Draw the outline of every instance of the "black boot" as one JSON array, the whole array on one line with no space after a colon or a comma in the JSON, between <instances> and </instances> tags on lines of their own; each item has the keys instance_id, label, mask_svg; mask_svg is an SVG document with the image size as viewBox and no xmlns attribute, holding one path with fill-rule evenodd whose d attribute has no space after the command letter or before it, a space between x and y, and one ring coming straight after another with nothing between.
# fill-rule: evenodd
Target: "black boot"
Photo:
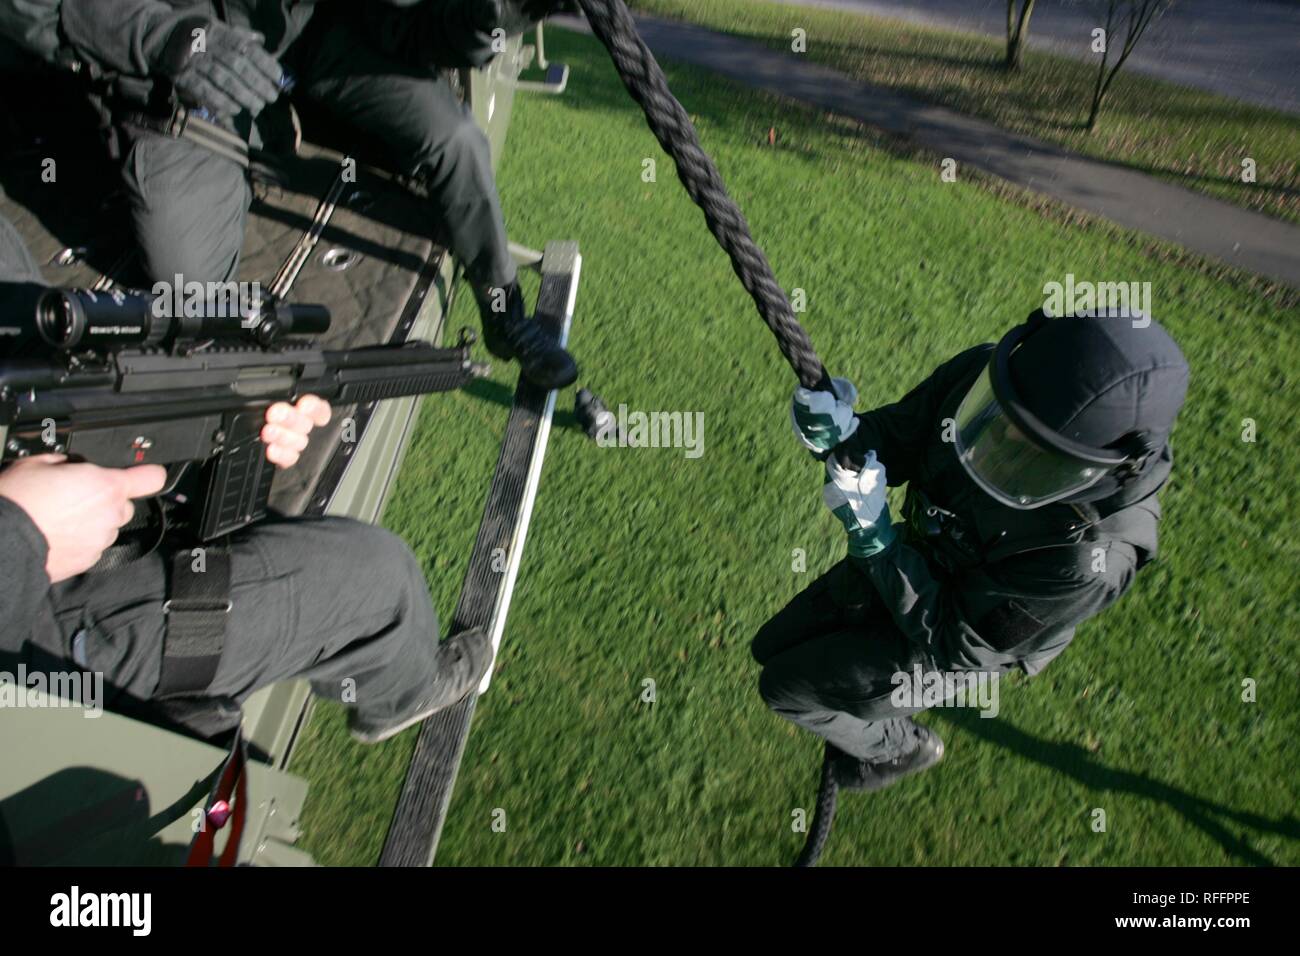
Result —
<instances>
[{"instance_id":1,"label":"black boot","mask_svg":"<svg viewBox=\"0 0 1300 956\"><path fill-rule=\"evenodd\" d=\"M904 756L878 762L868 762L839 751L834 758L834 772L839 787L846 790L876 791L884 788L906 776L920 772L939 762L944 752L943 742L938 734L918 724L912 732L917 745Z\"/></svg>"},{"instance_id":2,"label":"black boot","mask_svg":"<svg viewBox=\"0 0 1300 956\"><path fill-rule=\"evenodd\" d=\"M527 316L522 293L517 282L504 287L504 311L498 311L492 307L501 302L501 294L492 289L480 294L478 298L482 320L484 344L493 355L504 360L517 359L526 378L535 384L548 390L562 388L572 384L577 379L578 369L572 357L559 343L545 332L537 322Z\"/></svg>"},{"instance_id":3,"label":"black boot","mask_svg":"<svg viewBox=\"0 0 1300 956\"><path fill-rule=\"evenodd\" d=\"M381 721L367 719L355 710L349 712L349 728L354 738L363 743L372 744L385 740L443 710L462 701L477 689L493 660L493 649L489 635L484 628L474 628L457 634L440 643L437 649L437 681L430 689L430 693L407 712Z\"/></svg>"}]
</instances>

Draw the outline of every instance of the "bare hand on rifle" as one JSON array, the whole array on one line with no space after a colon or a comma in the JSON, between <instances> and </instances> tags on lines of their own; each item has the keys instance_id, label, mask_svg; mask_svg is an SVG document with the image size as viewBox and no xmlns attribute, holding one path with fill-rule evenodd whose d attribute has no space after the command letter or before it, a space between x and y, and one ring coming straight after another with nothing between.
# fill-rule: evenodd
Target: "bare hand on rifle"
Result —
<instances>
[{"instance_id":1,"label":"bare hand on rifle","mask_svg":"<svg viewBox=\"0 0 1300 956\"><path fill-rule=\"evenodd\" d=\"M331 409L328 403L314 395L305 395L292 405L286 402L278 402L268 408L265 425L260 436L266 447L266 459L281 469L287 469L296 464L303 450L307 447L310 434L314 428L326 426L331 418Z\"/></svg>"}]
</instances>

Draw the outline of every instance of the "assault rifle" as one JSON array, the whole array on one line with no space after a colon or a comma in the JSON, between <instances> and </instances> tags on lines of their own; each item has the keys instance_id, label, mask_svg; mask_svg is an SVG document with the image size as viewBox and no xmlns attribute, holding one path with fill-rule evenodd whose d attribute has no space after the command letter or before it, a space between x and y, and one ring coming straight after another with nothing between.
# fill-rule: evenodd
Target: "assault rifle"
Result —
<instances>
[{"instance_id":1,"label":"assault rifle","mask_svg":"<svg viewBox=\"0 0 1300 956\"><path fill-rule=\"evenodd\" d=\"M464 330L457 345L446 349L421 342L330 351L289 336L324 333L330 326L330 312L321 306L261 304L246 314L209 306L195 315L173 316L152 295L53 289L39 292L35 306L0 318L0 462L6 464L33 454L64 453L70 458L112 468L154 463L166 466L169 478L160 499L183 510L186 521L202 541L210 541L264 517L274 472L259 436L269 405L313 394L337 406L454 390L487 371L470 360L471 334Z\"/></svg>"}]
</instances>

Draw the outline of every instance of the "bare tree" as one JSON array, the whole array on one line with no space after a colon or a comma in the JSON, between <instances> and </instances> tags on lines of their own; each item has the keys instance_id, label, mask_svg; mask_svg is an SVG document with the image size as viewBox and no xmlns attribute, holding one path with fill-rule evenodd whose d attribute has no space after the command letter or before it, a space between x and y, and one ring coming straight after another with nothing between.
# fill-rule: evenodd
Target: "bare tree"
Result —
<instances>
[{"instance_id":1,"label":"bare tree","mask_svg":"<svg viewBox=\"0 0 1300 956\"><path fill-rule=\"evenodd\" d=\"M1089 132L1094 130L1104 102L1114 79L1151 23L1162 15L1175 0L1106 0L1106 18L1103 39L1104 44L1086 126ZM1109 63L1110 53L1113 46L1112 38L1119 34L1124 36L1118 57L1113 64Z\"/></svg>"},{"instance_id":2,"label":"bare tree","mask_svg":"<svg viewBox=\"0 0 1300 956\"><path fill-rule=\"evenodd\" d=\"M1021 65L1023 52L1028 36L1028 25L1036 0L1008 0L1007 9L1007 37L1005 67L1009 70L1018 70Z\"/></svg>"}]
</instances>

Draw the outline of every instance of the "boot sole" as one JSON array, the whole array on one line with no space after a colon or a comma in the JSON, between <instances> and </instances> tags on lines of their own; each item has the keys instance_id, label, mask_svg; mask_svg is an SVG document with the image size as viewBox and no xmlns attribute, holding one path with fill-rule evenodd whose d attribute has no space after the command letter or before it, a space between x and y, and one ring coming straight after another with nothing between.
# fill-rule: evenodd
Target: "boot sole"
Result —
<instances>
[{"instance_id":1,"label":"boot sole","mask_svg":"<svg viewBox=\"0 0 1300 956\"><path fill-rule=\"evenodd\" d=\"M495 655L491 654L484 665L473 679L468 688L461 696L451 701L429 707L417 712L397 723L378 732L369 733L349 728L349 732L354 739L363 744L375 744L389 739L407 729L441 712L458 705L471 697L475 696L484 676L490 669L495 659Z\"/></svg>"},{"instance_id":2,"label":"boot sole","mask_svg":"<svg viewBox=\"0 0 1300 956\"><path fill-rule=\"evenodd\" d=\"M374 734L368 734L354 730L350 731L351 736L360 743L370 745L385 741L437 714L461 703L476 693L477 684L461 697L448 703L438 705L418 713L399 723Z\"/></svg>"}]
</instances>

